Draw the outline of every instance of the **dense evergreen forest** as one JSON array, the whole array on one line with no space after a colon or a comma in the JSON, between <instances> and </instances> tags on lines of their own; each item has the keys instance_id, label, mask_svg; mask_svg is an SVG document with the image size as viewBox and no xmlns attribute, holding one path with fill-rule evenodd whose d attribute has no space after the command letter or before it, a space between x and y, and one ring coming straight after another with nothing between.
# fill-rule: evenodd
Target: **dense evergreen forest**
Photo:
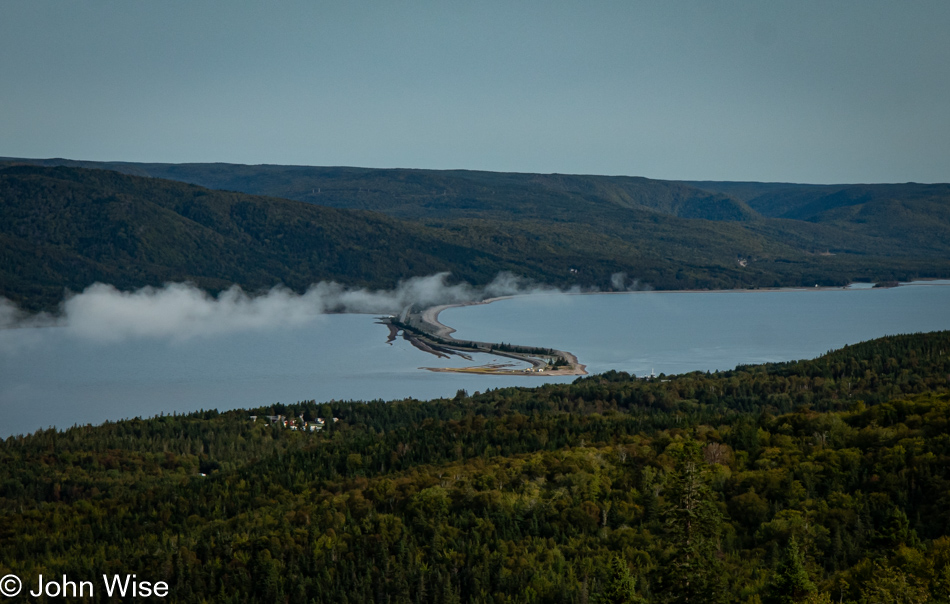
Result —
<instances>
[{"instance_id":1,"label":"dense evergreen forest","mask_svg":"<svg viewBox=\"0 0 950 604\"><path fill-rule=\"evenodd\" d=\"M631 287L634 280L657 289L718 289L787 286L842 285L852 281L889 281L928 277L950 277L950 187L946 185L877 185L829 187L746 183L679 183L627 177L513 174L482 172L226 165L102 164L53 160L42 166L0 160L0 295L30 310L55 310L67 290L78 291L99 280L126 289L186 280L215 292L236 283L253 292L282 284L300 292L315 282L332 280L357 287L390 288L405 278L449 271L455 280L483 286L503 270L547 285L607 290Z\"/></svg>"},{"instance_id":2,"label":"dense evergreen forest","mask_svg":"<svg viewBox=\"0 0 950 604\"><path fill-rule=\"evenodd\" d=\"M248 411L208 412L43 431L0 441L0 576L15 572L31 587L39 575L92 581L105 573L136 573L141 579L169 582L171 600L181 602L551 602L907 602L950 602L950 332L882 338L835 351L813 360L644 379L618 372L579 378L573 384L463 392L451 399L293 404ZM266 415L328 420L320 432L292 430L266 420Z\"/></svg>"}]
</instances>

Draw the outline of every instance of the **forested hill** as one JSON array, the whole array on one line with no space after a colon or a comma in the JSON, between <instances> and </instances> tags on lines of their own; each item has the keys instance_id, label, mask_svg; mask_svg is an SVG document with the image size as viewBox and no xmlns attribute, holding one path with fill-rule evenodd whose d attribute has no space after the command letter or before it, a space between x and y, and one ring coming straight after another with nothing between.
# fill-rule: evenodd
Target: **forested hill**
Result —
<instances>
[{"instance_id":1,"label":"forested hill","mask_svg":"<svg viewBox=\"0 0 950 604\"><path fill-rule=\"evenodd\" d=\"M67 287L75 292L99 280L126 289L186 280L213 291L236 283L251 291L281 283L300 291L321 280L378 288L392 287L401 279L447 271L460 280L483 285L505 270L546 284L608 287L612 273L626 271L662 287L696 279L707 288L751 284L764 277L760 274L745 278L734 262L735 250L762 250L770 244L763 238L750 238L737 231L698 228L689 220L671 218L658 225L647 220L636 228L670 235L670 249L654 250L642 241L629 241L566 225L537 232L514 228L501 221L433 226L392 218L379 213L331 208L289 200L212 190L168 180L125 175L105 170L19 165L0 169L0 294L30 309L55 309ZM689 249L689 238L701 237L706 241ZM765 275L767 285L776 280L775 274Z\"/></svg>"},{"instance_id":2,"label":"forested hill","mask_svg":"<svg viewBox=\"0 0 950 604\"><path fill-rule=\"evenodd\" d=\"M131 174L176 180L212 188L293 199L327 206L371 210L409 219L446 219L479 218L510 220L554 220L581 223L596 221L601 214L617 208L649 210L672 216L720 221L753 221L767 217L828 224L843 230L886 239L903 236L911 229L922 225L916 214L926 217L946 235L950 202L950 184L856 184L822 185L779 183L690 181L666 181L639 177L485 172L461 170L425 170L230 164L175 164L81 161L58 159L6 160L10 161L107 169Z\"/></svg>"},{"instance_id":3,"label":"forested hill","mask_svg":"<svg viewBox=\"0 0 950 604\"><path fill-rule=\"evenodd\" d=\"M683 183L708 192L726 195L745 203L764 216L814 221L820 220L825 212L838 208L889 202L909 203L922 202L945 202L950 196L950 184L923 184L917 183L881 184L817 185L782 183L725 182L695 181Z\"/></svg>"},{"instance_id":4,"label":"forested hill","mask_svg":"<svg viewBox=\"0 0 950 604\"><path fill-rule=\"evenodd\" d=\"M129 174L181 181L210 188L285 198L333 207L374 210L397 217L410 219L431 218L447 219L474 218L529 220L534 219L580 222L584 214L610 212L619 208L649 210L680 217L730 221L753 219L757 214L744 203L728 196L673 182L622 176L549 175L455 170L372 169L367 168L221 164L162 164L53 160L15 160L50 166L60 165L113 170Z\"/></svg>"},{"instance_id":5,"label":"forested hill","mask_svg":"<svg viewBox=\"0 0 950 604\"><path fill-rule=\"evenodd\" d=\"M166 581L176 602L390 602L394 603L771 602L947 602L950 586L950 332L884 338L843 349L809 361L644 379L617 372L577 379L573 384L464 393L449 400L279 405L251 411L208 412L35 433L0 441L0 575L15 574L33 586L38 575L95 580L103 573L135 573L141 580ZM267 422L267 414L308 422L325 417L325 429L306 433Z\"/></svg>"},{"instance_id":6,"label":"forested hill","mask_svg":"<svg viewBox=\"0 0 950 604\"><path fill-rule=\"evenodd\" d=\"M210 189L175 181L79 167L21 165L0 165L0 294L30 309L54 309L67 288L76 291L98 280L129 288L187 280L213 291L236 283L251 291L282 283L298 291L317 281L334 280L354 286L391 287L401 279L447 271L459 280L484 285L502 270L551 285L607 289L628 287L634 279L658 289L685 289L839 285L856 280L877 281L950 276L950 223L946 201L935 194L926 201L873 203L835 208L837 218L813 221L759 217L743 202L684 185L643 179L482 173L300 168L303 174L323 173L328 186L312 186L308 202ZM247 169L249 181L278 195L295 184L293 167L261 176L262 167L216 166L228 177L211 183L223 186ZM143 164L122 164L129 172L144 172ZM165 166L167 172L191 167ZM617 272L628 276L618 284Z\"/></svg>"},{"instance_id":7,"label":"forested hill","mask_svg":"<svg viewBox=\"0 0 950 604\"><path fill-rule=\"evenodd\" d=\"M731 232L711 234L703 252L690 259L672 249L668 259L644 254L638 245L592 233L573 232L567 227L539 235L514 229L501 222L435 227L365 211L331 208L296 201L212 190L169 180L131 176L105 170L19 165L0 169L0 294L30 309L55 309L67 288L76 292L99 280L127 289L187 280L214 292L236 283L250 291L282 284L300 291L319 281L332 280L352 286L391 288L404 278L451 271L455 279L476 284L488 284L501 270L559 286L607 286L614 271L649 276L654 283L676 284L677 271L712 287L733 285L740 276L731 256L733 249L762 248L765 240L754 241ZM712 274L703 274L709 260L721 267ZM687 228L677 234L684 241L696 232Z\"/></svg>"},{"instance_id":8,"label":"forested hill","mask_svg":"<svg viewBox=\"0 0 950 604\"><path fill-rule=\"evenodd\" d=\"M64 287L77 291L99 280L125 289L187 280L214 291L237 283L252 291L281 283L300 290L319 280L337 280L356 285L391 287L400 277L452 270L472 280L487 282L501 269L521 267L509 264L503 257L450 241L441 233L376 214L351 210L340 210L286 200L215 191L171 181L128 176L109 171L22 166L0 169L0 294L31 308L52 307L62 299Z\"/></svg>"}]
</instances>

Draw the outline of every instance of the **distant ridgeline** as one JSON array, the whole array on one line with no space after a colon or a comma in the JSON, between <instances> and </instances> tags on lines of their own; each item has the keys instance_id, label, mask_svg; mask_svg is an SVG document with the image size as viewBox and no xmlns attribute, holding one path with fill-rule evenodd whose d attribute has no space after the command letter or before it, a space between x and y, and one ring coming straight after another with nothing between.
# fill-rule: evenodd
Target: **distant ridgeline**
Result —
<instances>
[{"instance_id":1,"label":"distant ridgeline","mask_svg":"<svg viewBox=\"0 0 950 604\"><path fill-rule=\"evenodd\" d=\"M299 291L322 279L375 288L391 287L401 279L449 270L457 280L484 285L503 269L550 285L614 289L634 288L634 280L658 289L838 285L857 280L876 282L950 276L950 185L804 185L749 183L687 183L623 177L213 164L143 164L10 159L0 161L0 294L32 310L54 308L67 288L76 291L98 280L126 288L188 280L214 292L235 283L253 291L282 283Z\"/></svg>"},{"instance_id":2,"label":"distant ridgeline","mask_svg":"<svg viewBox=\"0 0 950 604\"><path fill-rule=\"evenodd\" d=\"M851 346L811 361L744 367L731 371L640 379L616 372L533 389L511 388L457 396L451 400L278 405L253 411L207 412L37 433L0 441L0 575L15 574L31 587L39 575L91 581L101 574L134 573L142 580L167 582L175 602L681 602L947 602L950 588L950 332L884 338Z\"/></svg>"}]
</instances>

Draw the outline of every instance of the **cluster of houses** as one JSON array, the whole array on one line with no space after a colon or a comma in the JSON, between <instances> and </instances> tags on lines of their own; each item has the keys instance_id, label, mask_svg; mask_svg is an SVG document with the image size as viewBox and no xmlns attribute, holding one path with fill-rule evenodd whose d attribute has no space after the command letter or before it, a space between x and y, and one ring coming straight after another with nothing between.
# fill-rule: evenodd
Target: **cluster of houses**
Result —
<instances>
[{"instance_id":1,"label":"cluster of houses","mask_svg":"<svg viewBox=\"0 0 950 604\"><path fill-rule=\"evenodd\" d=\"M271 424L275 424L281 427L296 431L299 430L303 431L316 432L322 430L327 422L322 418L317 418L311 421L306 421L303 415L296 417L287 417L283 415L268 415L263 417ZM252 414L249 419L253 422L258 420L258 416ZM338 418L334 417L329 420L333 422L339 422Z\"/></svg>"}]
</instances>

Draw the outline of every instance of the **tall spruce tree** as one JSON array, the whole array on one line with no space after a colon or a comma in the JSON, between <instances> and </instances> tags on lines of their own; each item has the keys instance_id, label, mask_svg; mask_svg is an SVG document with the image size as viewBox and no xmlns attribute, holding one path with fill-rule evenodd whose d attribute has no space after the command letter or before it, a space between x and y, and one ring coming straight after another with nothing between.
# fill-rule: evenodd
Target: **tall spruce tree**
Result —
<instances>
[{"instance_id":1,"label":"tall spruce tree","mask_svg":"<svg viewBox=\"0 0 950 604\"><path fill-rule=\"evenodd\" d=\"M816 587L810 579L804 564L804 558L794 537L791 537L783 552L782 560L772 576L765 601L766 604L790 604L803 601L808 596L816 591Z\"/></svg>"},{"instance_id":2,"label":"tall spruce tree","mask_svg":"<svg viewBox=\"0 0 950 604\"><path fill-rule=\"evenodd\" d=\"M666 503L663 512L667 534L671 546L668 558L661 568L659 580L660 589L668 602L685 603L720 602L724 594L722 566L719 556L719 536L723 519L707 479L708 470L702 457L699 443L690 440L677 452L675 469L668 479Z\"/></svg>"}]
</instances>

